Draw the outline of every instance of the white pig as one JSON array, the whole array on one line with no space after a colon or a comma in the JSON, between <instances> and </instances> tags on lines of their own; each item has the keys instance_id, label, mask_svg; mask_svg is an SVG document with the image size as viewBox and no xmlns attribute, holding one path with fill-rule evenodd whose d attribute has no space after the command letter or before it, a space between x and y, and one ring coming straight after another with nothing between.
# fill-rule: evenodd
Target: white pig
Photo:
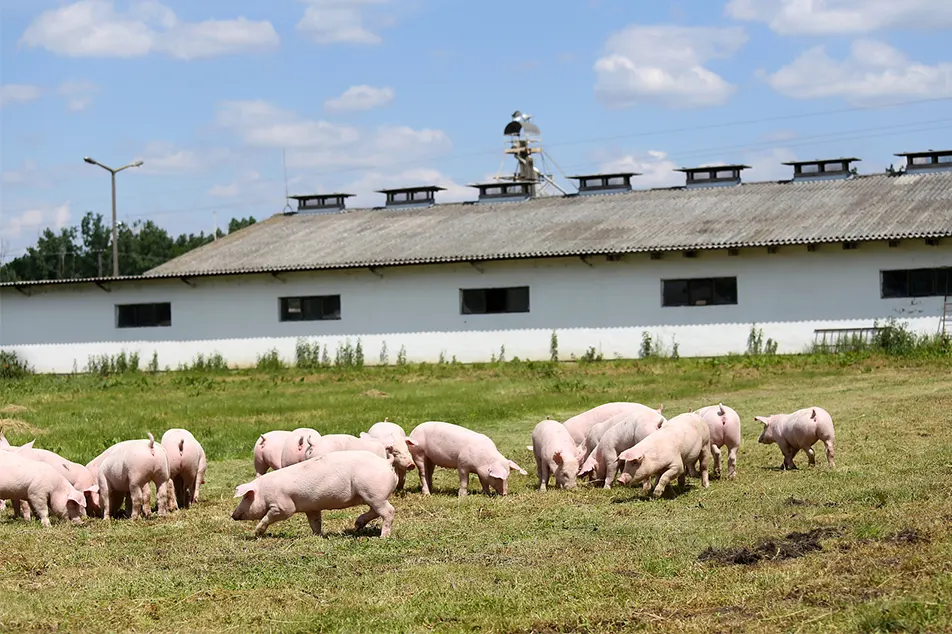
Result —
<instances>
[{"instance_id":1,"label":"white pig","mask_svg":"<svg viewBox=\"0 0 952 634\"><path fill-rule=\"evenodd\" d=\"M151 510L149 482L155 483L159 516L166 517L168 510L169 463L164 446L156 442L152 434L148 432L148 440L139 439L120 442L108 449L98 467L98 480L100 496L104 519L109 519L128 494L131 499L131 518L135 519L142 515L148 516Z\"/></svg>"},{"instance_id":2,"label":"white pig","mask_svg":"<svg viewBox=\"0 0 952 634\"><path fill-rule=\"evenodd\" d=\"M392 467L393 457L383 458L366 451L339 451L326 454L259 476L251 482L237 486L234 498L242 498L232 515L233 520L260 520L255 529L255 536L263 535L271 523L287 519L296 513L305 513L313 534L322 536L322 511L347 508L366 503L371 509L357 518L355 525L357 531L377 517L382 517L381 537L386 538L390 533L395 510L388 500L396 485L397 477Z\"/></svg>"},{"instance_id":3,"label":"white pig","mask_svg":"<svg viewBox=\"0 0 952 634\"><path fill-rule=\"evenodd\" d=\"M168 462L169 472L168 492L169 496L169 508L186 508L197 501L200 485L204 476L202 469L204 451L201 445L189 431L181 428L174 428L166 431L162 436L161 444L165 450Z\"/></svg>"},{"instance_id":4,"label":"white pig","mask_svg":"<svg viewBox=\"0 0 952 634\"><path fill-rule=\"evenodd\" d=\"M650 489L650 478L655 475L656 479L653 496L660 497L671 480L677 477L680 487L684 487L688 470L693 470L693 465L698 462L702 487L709 487L708 468L710 445L710 433L707 421L692 412L678 415L667 421L660 428L632 447L619 454L618 458L625 461L624 471L619 478L619 483L624 485L630 482L634 484L642 483L646 492Z\"/></svg>"},{"instance_id":5,"label":"white pig","mask_svg":"<svg viewBox=\"0 0 952 634\"><path fill-rule=\"evenodd\" d=\"M580 464L584 464L594 450L601 438L607 430L616 425L624 419L626 415L623 413L614 416L605 421L598 423L590 428L587 434L583 445L580 445L583 451L580 460Z\"/></svg>"},{"instance_id":6,"label":"white pig","mask_svg":"<svg viewBox=\"0 0 952 634\"><path fill-rule=\"evenodd\" d=\"M741 443L741 424L739 416L736 411L720 403L716 405L703 407L694 412L706 420L709 426L711 441L711 450L713 458L713 475L718 479L721 474L721 447L726 446L728 450L728 478L734 478L736 474L736 465L738 449Z\"/></svg>"},{"instance_id":7,"label":"white pig","mask_svg":"<svg viewBox=\"0 0 952 634\"><path fill-rule=\"evenodd\" d=\"M643 410L635 410L629 413L620 415L623 419L607 430L580 469L579 475L593 474L592 481L603 481L603 488L610 489L617 473L624 466L620 454L638 443L661 428L666 421L659 411L644 406Z\"/></svg>"},{"instance_id":8,"label":"white pig","mask_svg":"<svg viewBox=\"0 0 952 634\"><path fill-rule=\"evenodd\" d=\"M572 436L577 445L584 445L588 432L594 425L608 420L616 415L638 410L646 406L632 402L612 402L600 405L570 418L563 423ZM663 409L663 405L656 410L660 414Z\"/></svg>"},{"instance_id":9,"label":"white pig","mask_svg":"<svg viewBox=\"0 0 952 634\"><path fill-rule=\"evenodd\" d=\"M85 494L86 502L82 512L84 516L88 513L94 516L99 510L99 502L98 487L91 488L98 482L86 466L68 460L49 450L39 449L24 445L10 450L11 452L28 459L45 463L53 467L70 482L73 487Z\"/></svg>"},{"instance_id":10,"label":"white pig","mask_svg":"<svg viewBox=\"0 0 952 634\"><path fill-rule=\"evenodd\" d=\"M812 446L818 441L824 442L829 468L835 468L834 453L834 430L832 418L825 409L818 407L811 407L798 410L790 414L777 414L766 417L757 416L753 418L764 425L764 429L757 442L763 444L777 443L784 457L782 469L796 469L793 458L802 449L807 454L810 465L815 465L815 454Z\"/></svg>"},{"instance_id":11,"label":"white pig","mask_svg":"<svg viewBox=\"0 0 952 634\"><path fill-rule=\"evenodd\" d=\"M262 475L270 469L276 470L281 468L282 453L286 442L292 435L292 431L280 430L274 430L261 435L255 444L253 452L254 466L256 475Z\"/></svg>"},{"instance_id":12,"label":"white pig","mask_svg":"<svg viewBox=\"0 0 952 634\"><path fill-rule=\"evenodd\" d=\"M377 439L384 443L385 448L394 456L393 466L398 478L396 490L403 490L407 471L413 470L415 466L409 447L414 443L406 435L402 427L385 418L384 421L375 423L368 431L366 435ZM361 438L366 434L361 433Z\"/></svg>"},{"instance_id":13,"label":"white pig","mask_svg":"<svg viewBox=\"0 0 952 634\"><path fill-rule=\"evenodd\" d=\"M575 443L568 431L559 421L547 419L538 423L534 428L532 434L532 444L527 447L534 455L536 463L540 491L546 491L550 477L554 474L557 487L565 489L575 489L581 450Z\"/></svg>"},{"instance_id":14,"label":"white pig","mask_svg":"<svg viewBox=\"0 0 952 634\"><path fill-rule=\"evenodd\" d=\"M348 434L328 434L314 440L308 439L304 457L305 461L328 453L342 451L367 451L383 458L387 458L387 452L382 442L373 438L361 438Z\"/></svg>"},{"instance_id":15,"label":"white pig","mask_svg":"<svg viewBox=\"0 0 952 634\"><path fill-rule=\"evenodd\" d=\"M68 519L74 523L81 523L82 513L86 503L84 493L76 490L58 470L50 465L8 452L0 452L0 499L9 499L13 501L14 509L21 509L24 519L30 519L28 512L22 512L25 501L40 520L44 527L51 527L50 513L62 519Z\"/></svg>"},{"instance_id":16,"label":"white pig","mask_svg":"<svg viewBox=\"0 0 952 634\"><path fill-rule=\"evenodd\" d=\"M320 433L311 428L296 428L285 440L282 448L281 459L281 467L283 468L302 461L308 446L307 442L310 438L311 443L321 437Z\"/></svg>"},{"instance_id":17,"label":"white pig","mask_svg":"<svg viewBox=\"0 0 952 634\"><path fill-rule=\"evenodd\" d=\"M422 493L425 497L431 493L434 466L456 469L459 476L459 497L467 496L470 472L477 475L484 493L489 494L490 485L500 496L508 493L508 477L511 468L524 475L528 473L517 464L502 455L488 436L451 423L436 421L429 421L420 424L411 431L410 438L413 442L410 450L420 475Z\"/></svg>"}]
</instances>

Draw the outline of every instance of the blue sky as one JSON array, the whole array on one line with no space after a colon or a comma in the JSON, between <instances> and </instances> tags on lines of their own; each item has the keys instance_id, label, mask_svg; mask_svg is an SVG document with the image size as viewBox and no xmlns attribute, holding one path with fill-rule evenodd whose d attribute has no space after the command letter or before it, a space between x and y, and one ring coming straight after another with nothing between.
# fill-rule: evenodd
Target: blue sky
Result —
<instances>
[{"instance_id":1,"label":"blue sky","mask_svg":"<svg viewBox=\"0 0 952 634\"><path fill-rule=\"evenodd\" d=\"M4 0L0 9L0 122L2 129L0 240L7 258L19 256L43 228L76 224L88 209L110 215L109 175L81 160L86 155L113 167L141 159L145 164L118 175L119 220L151 219L172 232L211 230L214 211L221 227L232 217L265 218L285 207L282 147L286 153L290 194L341 190L356 194L349 207L382 204L378 188L420 184L443 185L438 201L473 199L476 192L465 185L492 177L504 159L502 130L514 109L533 114L557 180L566 175L622 169L644 173L632 182L639 187L677 185L684 177L672 168L721 162L753 165L743 176L748 181L788 177L787 160L858 155L860 173L879 172L897 160L893 152L952 147L952 3L929 0L549 0L458 2L447 0L114 0Z\"/></svg>"}]
</instances>

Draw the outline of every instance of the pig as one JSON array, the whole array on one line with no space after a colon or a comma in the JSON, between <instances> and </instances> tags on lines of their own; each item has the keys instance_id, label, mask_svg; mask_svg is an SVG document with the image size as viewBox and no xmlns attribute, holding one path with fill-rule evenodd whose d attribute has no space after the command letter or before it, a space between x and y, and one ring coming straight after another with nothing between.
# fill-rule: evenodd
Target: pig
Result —
<instances>
[{"instance_id":1,"label":"pig","mask_svg":"<svg viewBox=\"0 0 952 634\"><path fill-rule=\"evenodd\" d=\"M829 468L835 468L834 453L834 429L831 415L821 407L808 407L789 414L777 414L765 417L755 415L754 420L763 424L764 428L757 442L763 444L777 443L784 457L782 469L796 469L793 459L801 449L806 452L811 466L816 464L813 446L818 440L824 442Z\"/></svg>"},{"instance_id":2,"label":"pig","mask_svg":"<svg viewBox=\"0 0 952 634\"><path fill-rule=\"evenodd\" d=\"M741 442L741 424L739 416L736 411L720 402L716 405L702 407L694 412L706 420L709 426L711 442L711 450L713 458L713 474L716 479L721 477L721 447L726 446L728 450L728 478L733 479L736 475L737 452Z\"/></svg>"},{"instance_id":3,"label":"pig","mask_svg":"<svg viewBox=\"0 0 952 634\"><path fill-rule=\"evenodd\" d=\"M322 536L322 511L348 508L366 503L371 509L357 518L354 528L358 530L377 517L382 517L381 538L387 538L390 533L396 509L387 500L395 488L398 479L392 467L393 457L382 458L370 452L345 450L325 454L259 476L252 481L235 487L235 498L242 498L232 515L233 520L259 520L254 532L256 536L261 537L273 522L284 520L299 512L306 515L313 534Z\"/></svg>"},{"instance_id":4,"label":"pig","mask_svg":"<svg viewBox=\"0 0 952 634\"><path fill-rule=\"evenodd\" d=\"M503 456L488 436L454 424L438 421L427 421L415 427L410 434L411 445L410 450L420 475L421 489L424 496L431 495L433 470L435 466L457 469L460 483L458 497L468 495L469 474L476 473L484 493L489 494L490 485L499 494L505 496L508 491L508 479L511 468L526 476L526 471L513 461Z\"/></svg>"},{"instance_id":5,"label":"pig","mask_svg":"<svg viewBox=\"0 0 952 634\"><path fill-rule=\"evenodd\" d=\"M385 447L394 457L393 465L398 478L396 490L403 491L407 471L413 470L415 465L409 448L414 442L406 436L403 428L385 418L382 422L375 423L366 433L361 433L361 438L365 435L375 438L383 442Z\"/></svg>"},{"instance_id":6,"label":"pig","mask_svg":"<svg viewBox=\"0 0 952 634\"><path fill-rule=\"evenodd\" d=\"M30 442L30 446L23 446L11 449L11 452L28 459L45 463L53 467L70 482L73 487L84 493L86 503L82 508L82 515L95 514L99 511L99 502L98 487L91 488L98 482L86 466L68 460L49 450L33 448Z\"/></svg>"},{"instance_id":7,"label":"pig","mask_svg":"<svg viewBox=\"0 0 952 634\"><path fill-rule=\"evenodd\" d=\"M625 418L625 413L614 416L605 421L598 423L590 428L587 434L584 443L579 447L583 450L580 459L580 464L584 464L594 450L599 441L606 431L620 422Z\"/></svg>"},{"instance_id":8,"label":"pig","mask_svg":"<svg viewBox=\"0 0 952 634\"><path fill-rule=\"evenodd\" d=\"M617 459L625 461L623 473L619 477L619 484L642 483L646 492L651 489L650 478L657 477L652 497L659 498L673 478L677 477L679 486L683 488L686 481L686 473L698 463L702 487L709 488L708 470L710 446L710 431L707 421L697 414L689 412L674 417L664 423L660 428L630 448L620 453Z\"/></svg>"},{"instance_id":9,"label":"pig","mask_svg":"<svg viewBox=\"0 0 952 634\"><path fill-rule=\"evenodd\" d=\"M347 434L329 434L320 437L312 442L310 437L307 441L307 448L304 454L304 460L308 460L328 453L349 450L353 451L364 450L383 458L387 458L387 452L382 442L373 438L360 438Z\"/></svg>"},{"instance_id":10,"label":"pig","mask_svg":"<svg viewBox=\"0 0 952 634\"><path fill-rule=\"evenodd\" d=\"M127 492L131 501L130 518L137 519L140 515L148 516L151 511L149 482L155 483L159 517L167 516L169 499L169 463L166 451L161 443L156 443L152 434L148 432L148 440L142 439L129 440L118 443L107 449L98 466L98 481L103 517L108 520L114 510L118 508Z\"/></svg>"},{"instance_id":11,"label":"pig","mask_svg":"<svg viewBox=\"0 0 952 634\"><path fill-rule=\"evenodd\" d=\"M536 425L532 433L532 444L526 447L534 454L540 491L546 491L551 475L555 475L555 483L558 488L569 489L575 488L580 458L582 451L562 423L547 418Z\"/></svg>"},{"instance_id":12,"label":"pig","mask_svg":"<svg viewBox=\"0 0 952 634\"><path fill-rule=\"evenodd\" d=\"M584 445L588 431L595 425L601 422L606 421L616 415L633 411L646 407L638 403L628 402L613 402L600 405L568 419L563 424L572 436L577 445ZM659 414L663 409L663 405L656 410Z\"/></svg>"},{"instance_id":13,"label":"pig","mask_svg":"<svg viewBox=\"0 0 952 634\"><path fill-rule=\"evenodd\" d=\"M666 419L657 411L642 405L643 409L620 415L623 419L608 429L602 436L595 448L580 468L579 475L593 474L592 481L602 481L604 489L611 489L616 474L623 465L621 461L620 454L638 443L651 434L657 431L666 423Z\"/></svg>"},{"instance_id":14,"label":"pig","mask_svg":"<svg viewBox=\"0 0 952 634\"><path fill-rule=\"evenodd\" d=\"M276 470L281 468L282 453L285 443L292 435L292 431L278 430L274 430L260 435L260 436L254 447L253 455L255 472L259 476L264 474L270 469Z\"/></svg>"},{"instance_id":15,"label":"pig","mask_svg":"<svg viewBox=\"0 0 952 634\"><path fill-rule=\"evenodd\" d=\"M281 468L292 465L304 460L304 455L308 447L307 442L309 438L312 442L321 437L320 433L311 428L297 428L291 432L291 435L286 438L283 445L281 455Z\"/></svg>"},{"instance_id":16,"label":"pig","mask_svg":"<svg viewBox=\"0 0 952 634\"><path fill-rule=\"evenodd\" d=\"M9 452L0 452L0 499L11 499L15 510L19 509L25 519L30 520L29 511L30 507L46 528L51 527L50 513L62 519L78 524L82 523L82 512L86 503L84 492L76 490L62 473L51 465ZM89 490L94 490L95 485L90 485Z\"/></svg>"},{"instance_id":17,"label":"pig","mask_svg":"<svg viewBox=\"0 0 952 634\"><path fill-rule=\"evenodd\" d=\"M169 508L187 508L193 503L197 502L199 489L204 476L202 469L204 451L201 445L189 431L181 428L174 428L166 431L163 435L160 442L165 451L168 460L169 476L168 490L169 498Z\"/></svg>"}]
</instances>

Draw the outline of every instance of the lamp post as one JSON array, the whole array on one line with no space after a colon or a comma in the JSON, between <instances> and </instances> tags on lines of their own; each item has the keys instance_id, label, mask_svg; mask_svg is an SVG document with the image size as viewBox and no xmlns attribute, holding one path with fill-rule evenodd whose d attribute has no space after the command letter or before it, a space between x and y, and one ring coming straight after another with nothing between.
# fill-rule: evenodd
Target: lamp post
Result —
<instances>
[{"instance_id":1,"label":"lamp post","mask_svg":"<svg viewBox=\"0 0 952 634\"><path fill-rule=\"evenodd\" d=\"M111 176L112 194L112 241L113 263L113 277L119 277L118 254L118 245L116 203L116 174L121 171L131 167L138 167L142 165L144 161L139 160L119 168L114 169L102 164L87 156L83 158L85 162L93 165L97 165L110 172Z\"/></svg>"}]
</instances>

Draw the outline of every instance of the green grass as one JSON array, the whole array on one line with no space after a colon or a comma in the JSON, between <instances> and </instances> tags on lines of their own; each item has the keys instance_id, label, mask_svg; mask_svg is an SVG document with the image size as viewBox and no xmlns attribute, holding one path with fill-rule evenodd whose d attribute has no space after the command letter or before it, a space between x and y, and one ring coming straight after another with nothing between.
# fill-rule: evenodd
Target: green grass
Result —
<instances>
[{"instance_id":1,"label":"green grass","mask_svg":"<svg viewBox=\"0 0 952 634\"><path fill-rule=\"evenodd\" d=\"M653 632L935 632L952 630L952 442L952 363L948 360L798 358L608 362L580 365L524 364L371 368L349 371L142 374L116 377L33 377L0 383L0 416L14 445L31 440L83 464L113 442L184 425L204 444L210 463L199 507L137 522L89 520L81 527L55 521L52 529L13 520L9 506L0 523L0 630L136 631ZM254 522L231 521L233 487L253 478L252 447L259 432L313 425L318 431L357 433L386 416L410 430L424 420L448 420L486 433L531 475L511 475L509 497L483 496L474 477L467 498L458 501L456 472L436 470L436 495L423 500L416 471L408 475L408 491L390 498L397 510L391 540L379 540L379 520L355 536L352 522L366 507L325 513L326 538L312 537L303 515L271 526L267 537L253 538ZM713 481L706 491L691 477L686 493L648 502L636 488L536 491L534 460L526 449L533 425L547 415L561 420L602 402L633 399L674 414L721 401L740 411L744 428L736 481ZM814 469L799 454L798 471L782 472L779 449L758 444L759 426L752 417L790 410L814 403L829 409L837 429L837 469L827 469L821 444ZM804 556L740 566L697 560L706 548L742 548L819 528L836 529Z\"/></svg>"}]
</instances>

